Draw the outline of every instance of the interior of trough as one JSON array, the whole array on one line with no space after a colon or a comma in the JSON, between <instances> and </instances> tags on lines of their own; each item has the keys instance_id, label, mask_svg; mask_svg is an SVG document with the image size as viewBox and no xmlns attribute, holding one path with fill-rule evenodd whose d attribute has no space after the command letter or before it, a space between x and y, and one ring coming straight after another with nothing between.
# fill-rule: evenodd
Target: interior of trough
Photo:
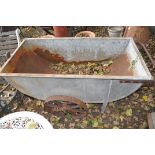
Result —
<instances>
[{"instance_id":1,"label":"interior of trough","mask_svg":"<svg viewBox=\"0 0 155 155\"><path fill-rule=\"evenodd\" d=\"M21 48L17 51L13 57L7 64L4 68L2 72L5 73L21 73L42 74L73 74L94 75L94 72L96 73L95 74L103 75L122 76L132 76L134 73L131 67L131 63L126 52L123 54L118 55L117 57L106 60L93 61L81 61L75 62L77 61L70 62L66 61L63 56L60 55L53 52L49 52L48 50L44 50L40 48L37 47L32 49ZM103 72L101 73L96 71L89 72L88 73L84 71L82 74L80 71L83 70L79 67L86 65L85 69L87 69L87 66L91 67L91 64L96 64L97 68L101 69ZM73 69L73 65L75 68L76 72L61 72L60 68L52 69L55 68L51 66L59 66L60 64L63 66L68 66L67 70ZM103 68L105 68L105 73Z\"/></svg>"},{"instance_id":2,"label":"interior of trough","mask_svg":"<svg viewBox=\"0 0 155 155\"><path fill-rule=\"evenodd\" d=\"M24 76L25 73L28 77L31 73L37 76L37 74L42 74L41 76L52 75L50 76L61 75L75 75L71 77L77 77L76 74L81 76L77 76L82 77L81 75L90 75L93 77L112 76L118 78L120 76L125 77L123 76L130 77L128 76L150 79L151 76L142 57L141 56L132 38L119 38L121 39L114 38L110 39L104 38L65 38L59 39L55 38L53 39L28 39L24 40L17 50L15 51L13 55L1 69L1 73L7 73L3 76L16 75L20 75L20 73Z\"/></svg>"}]
</instances>

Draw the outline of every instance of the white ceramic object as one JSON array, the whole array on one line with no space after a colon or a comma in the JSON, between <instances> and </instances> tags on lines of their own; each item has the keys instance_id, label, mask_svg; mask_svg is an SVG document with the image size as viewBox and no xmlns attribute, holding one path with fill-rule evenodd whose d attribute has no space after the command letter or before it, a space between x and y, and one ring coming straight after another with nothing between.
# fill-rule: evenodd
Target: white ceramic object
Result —
<instances>
[{"instance_id":1,"label":"white ceramic object","mask_svg":"<svg viewBox=\"0 0 155 155\"><path fill-rule=\"evenodd\" d=\"M110 37L121 37L123 33L123 28L124 30L123 26L111 26L113 27L108 27L109 38Z\"/></svg>"},{"instance_id":2,"label":"white ceramic object","mask_svg":"<svg viewBox=\"0 0 155 155\"><path fill-rule=\"evenodd\" d=\"M49 130L53 129L53 128L49 121L39 114L33 112L23 111L21 112L17 112L9 114L1 118L0 119L0 124L8 121L9 120L15 119L18 118L25 118L27 117L31 119L40 124L43 128L44 129L49 129L47 130L51 129Z\"/></svg>"}]
</instances>

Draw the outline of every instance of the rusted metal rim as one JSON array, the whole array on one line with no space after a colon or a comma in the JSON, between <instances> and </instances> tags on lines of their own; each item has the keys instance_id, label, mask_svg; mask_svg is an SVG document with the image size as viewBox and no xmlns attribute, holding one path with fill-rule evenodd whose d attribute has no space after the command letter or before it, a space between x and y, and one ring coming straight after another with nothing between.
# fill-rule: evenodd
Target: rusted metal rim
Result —
<instances>
[{"instance_id":1,"label":"rusted metal rim","mask_svg":"<svg viewBox=\"0 0 155 155\"><path fill-rule=\"evenodd\" d=\"M79 99L74 97L69 96L57 95L56 96L52 96L48 97L45 101L45 103L55 101L63 101L71 103L75 103L75 104L79 105L79 107L86 109L87 107L85 103Z\"/></svg>"},{"instance_id":2,"label":"rusted metal rim","mask_svg":"<svg viewBox=\"0 0 155 155\"><path fill-rule=\"evenodd\" d=\"M136 44L140 45L143 49L147 55L152 64L153 68L155 68L155 62L147 49L143 43L136 41Z\"/></svg>"},{"instance_id":3,"label":"rusted metal rim","mask_svg":"<svg viewBox=\"0 0 155 155\"><path fill-rule=\"evenodd\" d=\"M76 97L67 96L63 96L59 95L61 96L51 96L46 99L44 103L45 104L44 109L44 110L52 113L53 112L67 112L71 113L75 115L80 114L86 114L87 107L85 103L79 99L75 98ZM56 105L54 102L56 101L61 101L66 103L60 103Z\"/></svg>"}]
</instances>

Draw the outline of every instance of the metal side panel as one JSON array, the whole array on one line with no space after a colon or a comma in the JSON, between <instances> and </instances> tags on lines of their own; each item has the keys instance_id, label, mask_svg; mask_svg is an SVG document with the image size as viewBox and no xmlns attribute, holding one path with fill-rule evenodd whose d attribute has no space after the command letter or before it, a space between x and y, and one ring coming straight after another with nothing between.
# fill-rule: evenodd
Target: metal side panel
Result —
<instances>
[{"instance_id":1,"label":"metal side panel","mask_svg":"<svg viewBox=\"0 0 155 155\"><path fill-rule=\"evenodd\" d=\"M16 88L23 93L35 98L43 100L50 96L57 95L64 95L76 97L86 102L95 103L105 103L108 92L108 88L110 80L105 80L99 79L101 80L95 79L76 79L48 78L20 77L7 77L6 80L12 85ZM136 90L142 85L140 84L120 84L117 80L113 82L112 87L110 93L110 97L109 101L114 101L127 96L134 92Z\"/></svg>"}]
</instances>

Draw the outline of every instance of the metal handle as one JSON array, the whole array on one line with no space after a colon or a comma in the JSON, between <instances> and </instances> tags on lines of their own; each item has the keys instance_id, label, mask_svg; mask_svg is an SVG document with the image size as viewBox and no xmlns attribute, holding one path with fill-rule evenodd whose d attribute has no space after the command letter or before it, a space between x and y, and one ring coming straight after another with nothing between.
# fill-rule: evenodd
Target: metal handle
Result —
<instances>
[{"instance_id":1,"label":"metal handle","mask_svg":"<svg viewBox=\"0 0 155 155\"><path fill-rule=\"evenodd\" d=\"M150 60L152 64L153 68L155 68L155 62L147 49L143 43L136 41L136 44L140 45L144 50Z\"/></svg>"},{"instance_id":2,"label":"metal handle","mask_svg":"<svg viewBox=\"0 0 155 155\"><path fill-rule=\"evenodd\" d=\"M124 80L125 79L121 80L120 79L120 83L144 83L151 84L149 85L155 84L155 80L154 79L148 80L135 80L131 79L130 81L130 79ZM155 68L155 62L148 51L143 43L136 41L135 40L136 44L137 44L141 46L144 50L150 60L152 64L153 68Z\"/></svg>"},{"instance_id":3,"label":"metal handle","mask_svg":"<svg viewBox=\"0 0 155 155\"><path fill-rule=\"evenodd\" d=\"M132 80L126 79L128 80L120 80L120 83L144 83L152 85L155 84L155 80L151 79L153 80Z\"/></svg>"}]
</instances>

